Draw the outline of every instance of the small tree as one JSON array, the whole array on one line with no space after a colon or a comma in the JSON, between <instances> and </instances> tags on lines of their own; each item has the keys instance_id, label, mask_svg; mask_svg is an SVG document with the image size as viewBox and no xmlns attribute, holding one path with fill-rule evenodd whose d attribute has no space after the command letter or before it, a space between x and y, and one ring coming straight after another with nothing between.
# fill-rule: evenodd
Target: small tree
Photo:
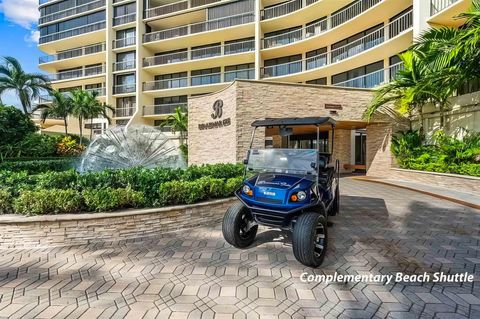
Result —
<instances>
[{"instance_id":1,"label":"small tree","mask_svg":"<svg viewBox=\"0 0 480 319\"><path fill-rule=\"evenodd\" d=\"M47 118L52 117L62 118L64 122L65 130L65 134L68 135L68 122L67 120L69 115L71 115L73 107L72 100L70 97L58 91L54 90L51 94L52 98L52 103L48 104L42 104L37 106L35 110L41 110L41 117L43 124Z\"/></svg>"},{"instance_id":2,"label":"small tree","mask_svg":"<svg viewBox=\"0 0 480 319\"><path fill-rule=\"evenodd\" d=\"M24 139L28 135L37 131L38 129L31 119L20 110L12 106L6 106L0 105L0 145L14 144Z\"/></svg>"},{"instance_id":3,"label":"small tree","mask_svg":"<svg viewBox=\"0 0 480 319\"><path fill-rule=\"evenodd\" d=\"M87 103L89 106L90 111L89 112L90 126L91 124L90 133L90 140L92 140L93 134L93 119L101 116L107 120L109 124L111 123L111 119L108 115L108 110L112 111L114 110L112 106L105 104L107 103L101 103L97 98L98 94L97 90L92 92L87 92L88 94Z\"/></svg>"},{"instance_id":4,"label":"small tree","mask_svg":"<svg viewBox=\"0 0 480 319\"><path fill-rule=\"evenodd\" d=\"M72 104L72 114L78 119L79 125L80 141L80 145L83 145L83 124L86 119L90 118L91 108L91 95L86 91L79 89L75 89L77 90L72 91L72 98L71 96Z\"/></svg>"},{"instance_id":5,"label":"small tree","mask_svg":"<svg viewBox=\"0 0 480 319\"><path fill-rule=\"evenodd\" d=\"M189 156L188 155L188 146L186 142L187 141L188 125L188 117L187 113L183 111L182 107L177 107L174 113L168 116L166 120L161 123L160 127L171 127L171 132L174 134L178 132L179 133L180 149L185 157Z\"/></svg>"}]
</instances>

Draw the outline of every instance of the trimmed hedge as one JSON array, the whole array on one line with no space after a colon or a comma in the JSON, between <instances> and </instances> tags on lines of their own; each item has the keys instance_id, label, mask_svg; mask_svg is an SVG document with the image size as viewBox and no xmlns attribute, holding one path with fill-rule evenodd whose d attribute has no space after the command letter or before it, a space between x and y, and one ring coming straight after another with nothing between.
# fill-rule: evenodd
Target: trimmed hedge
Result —
<instances>
[{"instance_id":1,"label":"trimmed hedge","mask_svg":"<svg viewBox=\"0 0 480 319\"><path fill-rule=\"evenodd\" d=\"M234 191L243 185L243 166L231 164L218 164L214 165L193 166L184 170L159 168L155 169L136 168L124 170L108 170L101 172L80 174L73 170L30 175L25 171L18 172L0 171L0 213L6 213L11 212L29 215L71 213L81 211L108 211L126 208L161 207L166 205L191 204L199 201L232 196Z\"/></svg>"},{"instance_id":2,"label":"trimmed hedge","mask_svg":"<svg viewBox=\"0 0 480 319\"><path fill-rule=\"evenodd\" d=\"M74 168L75 162L79 159L75 158L57 158L59 159L33 160L10 161L0 162L0 171L4 170L8 171L17 172L26 172L29 174L36 174L48 172L56 172L65 171Z\"/></svg>"}]
</instances>

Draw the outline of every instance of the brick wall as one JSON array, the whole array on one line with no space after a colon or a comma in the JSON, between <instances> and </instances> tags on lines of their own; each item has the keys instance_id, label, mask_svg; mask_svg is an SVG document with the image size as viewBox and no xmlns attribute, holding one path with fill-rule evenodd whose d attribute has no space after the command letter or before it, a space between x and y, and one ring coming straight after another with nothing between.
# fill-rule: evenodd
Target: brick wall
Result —
<instances>
[{"instance_id":1,"label":"brick wall","mask_svg":"<svg viewBox=\"0 0 480 319\"><path fill-rule=\"evenodd\" d=\"M57 215L28 217L18 216L0 216L0 249L9 248L23 248L85 244L90 243L131 239L166 233L184 229L215 224L221 221L226 210L230 205L238 200L234 198L225 199L192 205L154 209L134 210L116 213Z\"/></svg>"}]
</instances>

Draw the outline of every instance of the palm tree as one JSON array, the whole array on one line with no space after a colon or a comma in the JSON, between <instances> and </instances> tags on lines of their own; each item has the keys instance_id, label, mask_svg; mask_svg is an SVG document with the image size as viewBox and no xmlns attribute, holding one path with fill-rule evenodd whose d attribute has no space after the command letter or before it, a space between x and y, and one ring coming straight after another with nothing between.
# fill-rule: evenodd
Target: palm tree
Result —
<instances>
[{"instance_id":1,"label":"palm tree","mask_svg":"<svg viewBox=\"0 0 480 319\"><path fill-rule=\"evenodd\" d=\"M105 104L107 103L102 103L97 99L98 93L97 91L91 91L93 92L88 92L87 103L88 104L90 109L89 112L90 126L91 124L90 133L90 140L92 139L93 135L93 119L95 118L102 117L106 119L110 125L111 121L111 120L109 116L108 115L108 110L112 111L114 110L112 106Z\"/></svg>"},{"instance_id":2,"label":"palm tree","mask_svg":"<svg viewBox=\"0 0 480 319\"><path fill-rule=\"evenodd\" d=\"M376 90L373 100L364 113L364 118L371 120L376 112L383 113L395 118L401 115L407 115L410 119L415 112L421 117L423 104L428 100L430 93L424 90L426 88L419 85L425 76L426 70L420 59L411 52L411 50L399 55L405 68L397 73L392 81ZM412 125L410 120L410 126Z\"/></svg>"},{"instance_id":3,"label":"palm tree","mask_svg":"<svg viewBox=\"0 0 480 319\"><path fill-rule=\"evenodd\" d=\"M75 89L77 90L72 91L72 98L71 96L72 104L72 114L77 118L79 123L80 141L80 145L83 145L83 124L86 119L90 118L91 106L91 95L86 91L79 89Z\"/></svg>"},{"instance_id":4,"label":"palm tree","mask_svg":"<svg viewBox=\"0 0 480 319\"><path fill-rule=\"evenodd\" d=\"M64 122L65 130L65 134L68 135L68 123L67 119L70 114L71 116L72 110L72 99L68 96L58 91L54 90L51 93L52 99L52 103L48 104L42 104L37 106L34 111L38 110L42 110L41 115L41 119L44 124L47 118L52 117L62 118Z\"/></svg>"},{"instance_id":5,"label":"palm tree","mask_svg":"<svg viewBox=\"0 0 480 319\"><path fill-rule=\"evenodd\" d=\"M32 100L37 99L43 91L50 91L50 86L48 78L41 74L25 72L17 59L8 56L3 58L3 63L0 67L0 96L7 92L15 92L20 101L25 114L30 114L32 110Z\"/></svg>"},{"instance_id":6,"label":"palm tree","mask_svg":"<svg viewBox=\"0 0 480 319\"><path fill-rule=\"evenodd\" d=\"M167 117L168 118L159 125L162 127L171 127L171 131L174 135L177 132L179 132L180 149L185 156L187 156L187 152L188 148L186 144L188 128L188 116L186 112L180 106L175 108L175 112Z\"/></svg>"}]
</instances>

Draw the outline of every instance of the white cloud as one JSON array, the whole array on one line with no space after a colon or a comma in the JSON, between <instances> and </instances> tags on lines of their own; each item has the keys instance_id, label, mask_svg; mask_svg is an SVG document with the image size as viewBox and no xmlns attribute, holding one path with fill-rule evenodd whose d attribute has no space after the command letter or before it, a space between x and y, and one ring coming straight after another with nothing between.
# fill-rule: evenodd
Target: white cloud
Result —
<instances>
[{"instance_id":1,"label":"white cloud","mask_svg":"<svg viewBox=\"0 0 480 319\"><path fill-rule=\"evenodd\" d=\"M34 44L38 44L40 36L40 32L37 30L30 30L30 33L26 35L25 34L24 40L28 43Z\"/></svg>"},{"instance_id":2,"label":"white cloud","mask_svg":"<svg viewBox=\"0 0 480 319\"><path fill-rule=\"evenodd\" d=\"M39 15L38 4L38 0L1 0L0 6L0 10L4 15L7 20L11 22L19 25L25 28L30 30L34 28L38 21Z\"/></svg>"}]
</instances>

